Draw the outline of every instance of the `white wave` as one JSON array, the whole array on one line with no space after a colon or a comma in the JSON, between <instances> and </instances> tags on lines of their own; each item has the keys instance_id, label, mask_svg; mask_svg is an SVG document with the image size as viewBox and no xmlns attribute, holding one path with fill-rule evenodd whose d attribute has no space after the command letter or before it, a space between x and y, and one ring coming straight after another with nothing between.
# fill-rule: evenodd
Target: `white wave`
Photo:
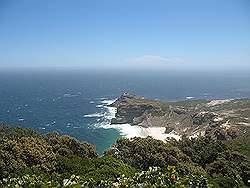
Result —
<instances>
[{"instance_id":1,"label":"white wave","mask_svg":"<svg viewBox=\"0 0 250 188\"><path fill-rule=\"evenodd\" d=\"M101 101L102 105L97 105L98 108L102 107L107 110L106 111L104 114L104 118L107 120L100 123L96 123L95 126L99 128L111 129L115 129L119 131L121 136L128 137L126 138L139 137L144 137L146 136L143 128L138 126L132 126L129 124L111 124L111 119L114 118L117 110L115 107L111 107L107 106L117 101L115 100L117 99L111 100L106 99Z\"/></svg>"},{"instance_id":2,"label":"white wave","mask_svg":"<svg viewBox=\"0 0 250 188\"><path fill-rule=\"evenodd\" d=\"M104 97L100 97L102 98L97 98L101 100L106 100L108 98Z\"/></svg>"},{"instance_id":3,"label":"white wave","mask_svg":"<svg viewBox=\"0 0 250 188\"><path fill-rule=\"evenodd\" d=\"M105 118L109 120L113 119L114 117L115 119L115 115L117 110L115 107L109 107L105 106L103 107L107 109L107 112L105 114Z\"/></svg>"},{"instance_id":4,"label":"white wave","mask_svg":"<svg viewBox=\"0 0 250 188\"><path fill-rule=\"evenodd\" d=\"M116 101L116 99L112 100L102 100L101 103L108 105L109 105Z\"/></svg>"},{"instance_id":5,"label":"white wave","mask_svg":"<svg viewBox=\"0 0 250 188\"><path fill-rule=\"evenodd\" d=\"M187 95L186 99L194 99L196 97L188 96Z\"/></svg>"},{"instance_id":6,"label":"white wave","mask_svg":"<svg viewBox=\"0 0 250 188\"><path fill-rule=\"evenodd\" d=\"M98 126L106 129L115 129L119 131L121 136L123 136L127 138L140 137L146 137L147 135L145 133L144 128L143 128L139 126L133 126L129 124L113 124L107 123L109 124L105 124Z\"/></svg>"},{"instance_id":7,"label":"white wave","mask_svg":"<svg viewBox=\"0 0 250 188\"><path fill-rule=\"evenodd\" d=\"M87 114L82 117L86 117L89 118L96 117L103 117L105 115L100 113L99 113L96 113L92 114Z\"/></svg>"},{"instance_id":8,"label":"white wave","mask_svg":"<svg viewBox=\"0 0 250 188\"><path fill-rule=\"evenodd\" d=\"M23 118L19 118L18 121L24 121L24 119Z\"/></svg>"},{"instance_id":9,"label":"white wave","mask_svg":"<svg viewBox=\"0 0 250 188\"><path fill-rule=\"evenodd\" d=\"M97 108L105 108L107 109L105 113L98 113L90 114L86 114L82 117L90 118L97 117L105 117L105 119L110 120L115 117L116 110L117 109L113 107L109 107L107 106L111 104L116 100L108 100L106 99L101 101L102 104L96 105ZM94 103L94 101L90 101L90 103Z\"/></svg>"},{"instance_id":10,"label":"white wave","mask_svg":"<svg viewBox=\"0 0 250 188\"><path fill-rule=\"evenodd\" d=\"M105 114L104 112L104 118L107 120L100 123L96 123L95 126L100 128L111 129L115 129L119 131L121 136L123 136L127 138L140 137L145 138L143 137L151 136L156 139L162 140L165 141L168 137L172 137L178 140L179 138L180 140L179 135L176 134L171 132L172 133L166 134L165 131L165 127L152 127L146 128L139 126L133 126L129 124L111 124L111 119L114 118L117 111L118 110L114 107L109 107L108 104L112 104L115 100L103 100L102 103L106 105L103 105L103 106L106 110Z\"/></svg>"},{"instance_id":11,"label":"white wave","mask_svg":"<svg viewBox=\"0 0 250 188\"><path fill-rule=\"evenodd\" d=\"M97 123L96 126L99 127L107 129L115 129L119 131L121 136L128 137L126 138L139 137L145 137L146 135L144 130L145 129L139 126L133 126L129 124L111 124L111 119L114 118L117 111L118 110L114 107L110 107L107 105L109 105L116 101L116 99L112 100L108 100L106 99L100 102L104 104L105 105L101 105L106 109L105 115L104 116L107 121L105 121L101 123Z\"/></svg>"},{"instance_id":12,"label":"white wave","mask_svg":"<svg viewBox=\"0 0 250 188\"><path fill-rule=\"evenodd\" d=\"M69 98L73 97L77 97L81 94L74 94L66 93L62 96L65 97L69 97Z\"/></svg>"},{"instance_id":13,"label":"white wave","mask_svg":"<svg viewBox=\"0 0 250 188\"><path fill-rule=\"evenodd\" d=\"M93 101L88 102L91 104L92 104L96 103Z\"/></svg>"}]
</instances>

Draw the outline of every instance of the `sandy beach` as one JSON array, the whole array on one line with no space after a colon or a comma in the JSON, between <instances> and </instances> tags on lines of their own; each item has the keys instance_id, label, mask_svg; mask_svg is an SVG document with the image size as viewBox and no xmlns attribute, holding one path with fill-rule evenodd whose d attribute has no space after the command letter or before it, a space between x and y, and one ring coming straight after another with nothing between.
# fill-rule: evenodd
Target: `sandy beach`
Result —
<instances>
[{"instance_id":1,"label":"sandy beach","mask_svg":"<svg viewBox=\"0 0 250 188\"><path fill-rule=\"evenodd\" d=\"M166 128L164 127L151 127L147 128L143 128L145 133L145 136L151 136L156 139L164 141L169 137L170 138L175 138L177 140L181 139L180 138L180 136L176 134L172 133L166 134L165 131Z\"/></svg>"},{"instance_id":2,"label":"sandy beach","mask_svg":"<svg viewBox=\"0 0 250 188\"><path fill-rule=\"evenodd\" d=\"M180 138L180 136L172 132L168 134L165 133L165 127L147 127L147 128L140 126L133 126L129 124L109 124L111 123L107 124L101 125L101 127L106 128L113 128L119 130L121 135L127 138L140 137L144 138L148 136L150 136L156 139L164 141L169 137L174 138L177 140L181 139ZM106 115L106 118L111 120L111 119L115 117L116 111L117 109L114 107L108 107L107 105L111 104L116 100L108 100L103 102L108 111L108 115Z\"/></svg>"}]
</instances>

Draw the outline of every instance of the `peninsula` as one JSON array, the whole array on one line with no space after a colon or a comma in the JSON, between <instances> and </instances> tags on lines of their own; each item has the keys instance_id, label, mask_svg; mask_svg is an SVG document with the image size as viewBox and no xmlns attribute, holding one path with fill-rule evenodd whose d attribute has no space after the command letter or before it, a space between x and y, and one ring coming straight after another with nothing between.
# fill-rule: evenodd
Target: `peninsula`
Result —
<instances>
[{"instance_id":1,"label":"peninsula","mask_svg":"<svg viewBox=\"0 0 250 188\"><path fill-rule=\"evenodd\" d=\"M250 99L235 99L213 100L189 100L173 102L155 100L142 97L126 92L121 95L115 102L110 105L110 107L115 107L117 110L115 117L111 120L111 124L128 124L143 127L150 137L151 136L157 139L168 139L172 137L179 139L184 136L189 138L201 136L208 136L220 140L224 140L233 139L249 130L250 126ZM161 130L163 132L157 132L157 130Z\"/></svg>"}]
</instances>

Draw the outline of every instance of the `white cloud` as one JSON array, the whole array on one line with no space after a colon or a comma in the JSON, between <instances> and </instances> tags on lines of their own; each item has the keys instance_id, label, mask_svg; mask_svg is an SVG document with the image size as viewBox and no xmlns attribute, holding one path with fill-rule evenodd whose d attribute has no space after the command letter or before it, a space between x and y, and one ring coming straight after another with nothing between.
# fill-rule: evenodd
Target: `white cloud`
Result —
<instances>
[{"instance_id":1,"label":"white cloud","mask_svg":"<svg viewBox=\"0 0 250 188\"><path fill-rule=\"evenodd\" d=\"M126 62L133 63L149 64L152 63L162 64L169 63L176 63L183 62L183 60L182 59L177 57L169 58L164 57L156 55L143 55L143 56L127 59Z\"/></svg>"}]
</instances>

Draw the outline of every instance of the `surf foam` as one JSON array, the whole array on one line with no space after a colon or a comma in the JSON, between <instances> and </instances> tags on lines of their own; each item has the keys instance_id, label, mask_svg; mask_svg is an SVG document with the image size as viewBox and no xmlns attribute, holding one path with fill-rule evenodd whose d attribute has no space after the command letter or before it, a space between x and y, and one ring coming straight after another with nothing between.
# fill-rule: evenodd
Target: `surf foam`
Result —
<instances>
[{"instance_id":1,"label":"surf foam","mask_svg":"<svg viewBox=\"0 0 250 188\"><path fill-rule=\"evenodd\" d=\"M97 105L96 107L98 108L102 108L105 110L103 118L104 118L102 122L100 123L96 123L96 127L107 129L115 129L119 131L120 135L128 138L137 137L145 137L144 131L142 127L137 126L133 126L129 124L111 124L111 119L114 118L117 110L115 107L111 107L107 106L109 105L116 101L116 99L112 100L105 99L101 101L101 105Z\"/></svg>"},{"instance_id":2,"label":"surf foam","mask_svg":"<svg viewBox=\"0 0 250 188\"><path fill-rule=\"evenodd\" d=\"M140 137L144 138L148 136L152 136L153 138L165 141L168 137L172 137L178 140L180 139L180 136L174 133L165 134L165 127L150 127L146 128L139 126L133 126L129 124L111 124L111 119L114 118L117 111L118 110L114 107L109 107L108 105L113 103L116 100L104 100L100 103L104 103L103 108L107 109L106 110L104 117L106 119L101 123L97 123L96 126L99 127L107 129L115 129L119 131L121 136L123 136L127 138Z\"/></svg>"},{"instance_id":3,"label":"surf foam","mask_svg":"<svg viewBox=\"0 0 250 188\"><path fill-rule=\"evenodd\" d=\"M87 114L82 117L89 118L98 117L102 117L105 115L100 113L99 113L96 113L92 114Z\"/></svg>"}]
</instances>

